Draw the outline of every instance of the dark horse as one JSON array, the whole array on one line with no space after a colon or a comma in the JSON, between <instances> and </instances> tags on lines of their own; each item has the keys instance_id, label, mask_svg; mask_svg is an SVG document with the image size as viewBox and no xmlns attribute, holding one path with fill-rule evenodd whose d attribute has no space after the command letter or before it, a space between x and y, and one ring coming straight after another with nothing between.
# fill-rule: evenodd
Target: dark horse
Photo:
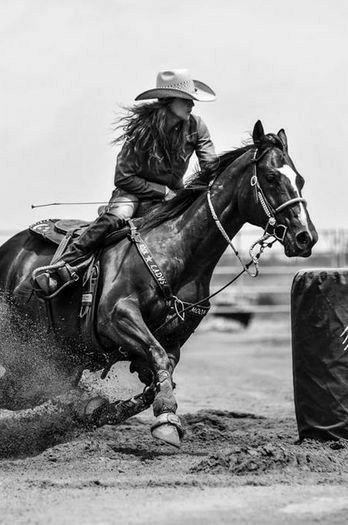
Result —
<instances>
[{"instance_id":1,"label":"dark horse","mask_svg":"<svg viewBox=\"0 0 348 525\"><path fill-rule=\"evenodd\" d=\"M246 222L271 231L276 236L278 231L286 255L308 257L317 239L317 233L309 217L301 192L304 181L288 155L287 140L284 129L275 134L265 134L261 122L257 121L253 131L253 144L222 154L212 169L198 175L177 197L161 205L137 221L138 229L170 285L173 295L185 303L197 303L208 296L212 273L227 245L227 235L231 240ZM182 432L180 421L176 414L177 405L173 393L173 372L180 359L180 349L202 319L201 313L207 303L186 313L184 320L173 318L173 313L158 284L145 265L134 244L126 238L116 245L105 246L100 255L101 273L97 298L95 330L101 347L92 352L84 350L79 334L80 284L69 288L52 300L49 307L55 326L55 352L49 356L61 373L63 389L76 389L84 369L99 370L106 369L119 360L131 361L130 368L146 386L143 393L130 400L113 403L93 403L85 410L97 425L117 422L152 405L156 419L152 429L153 435L169 443L178 445ZM9 302L16 322L35 331L47 329L47 318L38 298L34 295L23 297L23 290L30 289L30 276L35 268L49 264L54 252L52 246L33 236L26 230L13 237L0 248L0 285L2 292ZM0 356L0 362L7 371L0 380L0 407L11 409L25 408L48 398L52 393L48 384L43 385L40 392L31 397L20 389L21 376L16 364ZM36 356L30 355L26 359L33 360Z\"/></svg>"}]
</instances>

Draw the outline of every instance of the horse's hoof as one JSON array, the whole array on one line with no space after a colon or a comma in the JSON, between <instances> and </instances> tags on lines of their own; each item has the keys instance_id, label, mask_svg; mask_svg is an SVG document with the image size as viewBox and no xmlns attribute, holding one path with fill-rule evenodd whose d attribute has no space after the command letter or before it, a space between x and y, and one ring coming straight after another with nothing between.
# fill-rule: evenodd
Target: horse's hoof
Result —
<instances>
[{"instance_id":1,"label":"horse's hoof","mask_svg":"<svg viewBox=\"0 0 348 525\"><path fill-rule=\"evenodd\" d=\"M107 400L99 396L93 398L86 401L75 403L75 411L77 416L79 420L84 421L91 422L96 411L100 409L103 405L109 404Z\"/></svg>"},{"instance_id":2,"label":"horse's hoof","mask_svg":"<svg viewBox=\"0 0 348 525\"><path fill-rule=\"evenodd\" d=\"M163 413L158 416L153 424L151 428L151 432L153 437L162 441L166 443L179 448L181 443L181 439L183 435L183 431L179 417L175 414L171 413Z\"/></svg>"},{"instance_id":3,"label":"horse's hoof","mask_svg":"<svg viewBox=\"0 0 348 525\"><path fill-rule=\"evenodd\" d=\"M180 448L181 443L178 431L176 427L170 423L166 423L156 428L151 431L153 437L173 446Z\"/></svg>"},{"instance_id":4,"label":"horse's hoof","mask_svg":"<svg viewBox=\"0 0 348 525\"><path fill-rule=\"evenodd\" d=\"M87 402L84 411L86 417L90 417L96 410L107 403L106 399L98 396L94 398L93 398Z\"/></svg>"}]
</instances>

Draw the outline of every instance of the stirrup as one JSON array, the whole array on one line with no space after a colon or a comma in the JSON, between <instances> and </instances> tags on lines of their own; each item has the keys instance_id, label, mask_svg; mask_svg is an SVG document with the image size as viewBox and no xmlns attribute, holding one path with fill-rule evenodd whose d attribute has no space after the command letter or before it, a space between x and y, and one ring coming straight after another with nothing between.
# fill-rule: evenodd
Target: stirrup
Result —
<instances>
[{"instance_id":1,"label":"stirrup","mask_svg":"<svg viewBox=\"0 0 348 525\"><path fill-rule=\"evenodd\" d=\"M74 267L62 261L61 262L53 265L40 267L33 271L32 276L33 282L39 287L35 289L39 293L43 293L45 299L50 299L54 297L64 289L79 280L79 277Z\"/></svg>"},{"instance_id":2,"label":"stirrup","mask_svg":"<svg viewBox=\"0 0 348 525\"><path fill-rule=\"evenodd\" d=\"M75 269L76 268L71 266L67 263L65 263L64 266L58 267L56 271L59 277L63 284L70 282L75 282L79 280L79 277Z\"/></svg>"}]
</instances>

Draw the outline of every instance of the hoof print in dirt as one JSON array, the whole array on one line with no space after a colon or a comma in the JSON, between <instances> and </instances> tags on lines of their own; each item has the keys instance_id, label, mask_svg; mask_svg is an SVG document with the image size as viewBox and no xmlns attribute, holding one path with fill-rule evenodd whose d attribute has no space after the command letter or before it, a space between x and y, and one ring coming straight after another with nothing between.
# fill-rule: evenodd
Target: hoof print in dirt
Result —
<instances>
[{"instance_id":1,"label":"hoof print in dirt","mask_svg":"<svg viewBox=\"0 0 348 525\"><path fill-rule=\"evenodd\" d=\"M297 471L323 472L330 473L343 471L348 472L348 466L344 469L343 465L345 460L342 458L348 454L336 454L332 453L332 445L319 443L319 446L307 443L307 446L270 444L255 446L234 446L228 452L224 451L209 455L190 470L190 473L206 472L213 473L221 473L228 472L234 475L240 475L283 472L287 470L290 472Z\"/></svg>"}]
</instances>

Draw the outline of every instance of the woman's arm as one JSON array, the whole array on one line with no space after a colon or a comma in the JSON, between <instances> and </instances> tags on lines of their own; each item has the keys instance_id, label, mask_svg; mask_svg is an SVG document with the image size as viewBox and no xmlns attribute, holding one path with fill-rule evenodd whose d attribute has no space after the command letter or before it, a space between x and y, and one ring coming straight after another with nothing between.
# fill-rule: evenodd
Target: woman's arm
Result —
<instances>
[{"instance_id":1,"label":"woman's arm","mask_svg":"<svg viewBox=\"0 0 348 525\"><path fill-rule=\"evenodd\" d=\"M195 152L199 161L200 169L204 170L205 166L216 159L216 154L214 145L211 139L209 131L206 124L199 116L195 116L197 124L197 141L196 145Z\"/></svg>"},{"instance_id":2,"label":"woman's arm","mask_svg":"<svg viewBox=\"0 0 348 525\"><path fill-rule=\"evenodd\" d=\"M139 170L136 166L133 155L128 145L124 144L120 152L117 157L114 182L116 187L124 190L128 193L133 194L141 199L164 199L166 192L166 186L164 185L148 181L138 175Z\"/></svg>"}]
</instances>

